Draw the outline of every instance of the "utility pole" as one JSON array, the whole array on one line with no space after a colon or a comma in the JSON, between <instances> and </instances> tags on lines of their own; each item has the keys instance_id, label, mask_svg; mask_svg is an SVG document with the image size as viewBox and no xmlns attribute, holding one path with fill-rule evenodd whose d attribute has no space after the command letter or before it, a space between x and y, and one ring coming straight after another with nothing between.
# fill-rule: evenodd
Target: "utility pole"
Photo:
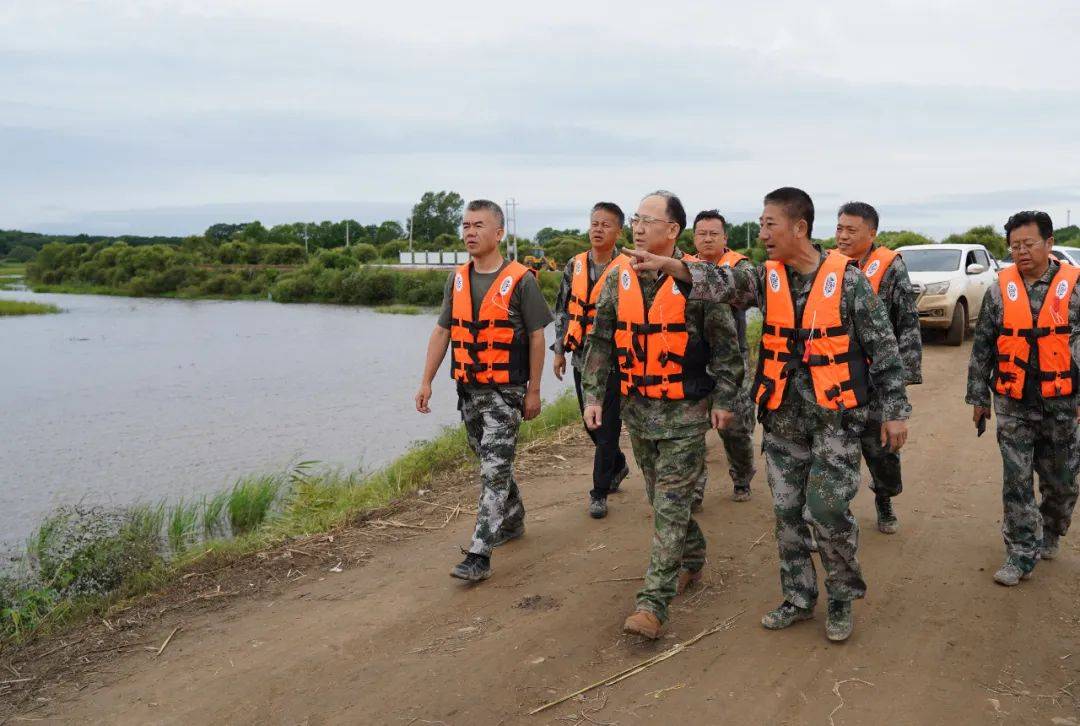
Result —
<instances>
[{"instance_id":1,"label":"utility pole","mask_svg":"<svg viewBox=\"0 0 1080 726\"><path fill-rule=\"evenodd\" d=\"M414 214L410 217L409 224L409 250L411 254L413 250L413 234L414 228L415 216Z\"/></svg>"},{"instance_id":2,"label":"utility pole","mask_svg":"<svg viewBox=\"0 0 1080 726\"><path fill-rule=\"evenodd\" d=\"M345 238L347 250L350 246L350 227L349 222L347 219L345 223L346 225L346 234Z\"/></svg>"},{"instance_id":3,"label":"utility pole","mask_svg":"<svg viewBox=\"0 0 1080 726\"><path fill-rule=\"evenodd\" d=\"M1067 209L1067 222L1066 226L1071 226L1071 209Z\"/></svg>"},{"instance_id":4,"label":"utility pole","mask_svg":"<svg viewBox=\"0 0 1080 726\"><path fill-rule=\"evenodd\" d=\"M309 235L309 224L305 222L304 229L304 234L305 254L309 256L309 241L308 243Z\"/></svg>"},{"instance_id":5,"label":"utility pole","mask_svg":"<svg viewBox=\"0 0 1080 726\"><path fill-rule=\"evenodd\" d=\"M508 198L505 202L505 206L508 212L507 221L507 231L511 238L512 244L508 244L508 251L509 255L512 260L517 260L517 246L516 223L516 209L517 203L515 198Z\"/></svg>"}]
</instances>

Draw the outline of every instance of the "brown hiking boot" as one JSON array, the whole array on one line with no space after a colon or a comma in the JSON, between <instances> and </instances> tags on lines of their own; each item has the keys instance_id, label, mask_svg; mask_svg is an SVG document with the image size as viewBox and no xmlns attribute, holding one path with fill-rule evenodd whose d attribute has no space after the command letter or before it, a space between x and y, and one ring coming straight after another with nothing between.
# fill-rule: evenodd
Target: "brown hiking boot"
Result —
<instances>
[{"instance_id":1,"label":"brown hiking boot","mask_svg":"<svg viewBox=\"0 0 1080 726\"><path fill-rule=\"evenodd\" d=\"M698 584L701 580L703 576L703 570L692 571L686 570L680 570L677 582L677 594L681 594Z\"/></svg>"},{"instance_id":2,"label":"brown hiking boot","mask_svg":"<svg viewBox=\"0 0 1080 726\"><path fill-rule=\"evenodd\" d=\"M651 612L644 610L636 610L633 614L626 619L623 626L623 631L629 633L640 635L650 639L658 639L662 625L658 618Z\"/></svg>"}]
</instances>

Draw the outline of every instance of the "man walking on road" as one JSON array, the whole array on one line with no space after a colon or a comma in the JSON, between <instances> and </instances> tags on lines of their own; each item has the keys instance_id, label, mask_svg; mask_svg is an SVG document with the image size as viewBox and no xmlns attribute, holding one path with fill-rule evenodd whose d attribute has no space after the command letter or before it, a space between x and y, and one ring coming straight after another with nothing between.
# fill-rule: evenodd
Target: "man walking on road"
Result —
<instances>
[{"instance_id":1,"label":"man walking on road","mask_svg":"<svg viewBox=\"0 0 1080 726\"><path fill-rule=\"evenodd\" d=\"M465 559L450 572L453 577L474 582L489 578L491 549L523 534L525 511L513 470L520 421L535 418L541 410L540 389L545 344L543 328L552 321L551 314L534 276L522 264L504 259L498 246L504 234L504 214L498 205L485 199L468 202L463 221L463 238L471 259L450 275L445 290L442 311L429 340L422 380L415 398L417 412L430 413L431 383L450 345L452 351L451 374L457 385L458 403L470 447L480 459L481 488L476 525Z\"/></svg>"},{"instance_id":2,"label":"man walking on road","mask_svg":"<svg viewBox=\"0 0 1080 726\"><path fill-rule=\"evenodd\" d=\"M753 445L754 413L747 386L743 385L736 400L735 416L731 424L719 432L728 462L729 472L734 486L732 498L735 502L749 501L751 481L755 473ZM698 259L715 264L744 268L752 272L753 264L747 257L727 247L728 238L725 219L716 209L701 211L695 218L693 226L694 242ZM737 331L739 347L744 363L744 371L748 371L749 362L746 335L746 314L744 309L733 310ZM695 491L695 511L701 507L707 482L707 470L704 471Z\"/></svg>"},{"instance_id":3,"label":"man walking on road","mask_svg":"<svg viewBox=\"0 0 1080 726\"><path fill-rule=\"evenodd\" d=\"M598 430L604 418L603 402L612 370L619 376L623 416L654 513L654 530L649 564L634 612L624 622L624 631L655 639L659 635L673 597L700 579L705 562L706 538L691 513L694 489L704 467L705 433L710 426L721 429L729 425L736 396L742 382L743 367L735 337L735 324L728 307L688 301L684 289L669 276L649 273L637 274L624 261L606 277L597 304L595 323L587 348L583 377L585 425ZM670 192L658 191L644 198L631 221L635 245L663 259L682 258L675 242L687 223L681 200Z\"/></svg>"},{"instance_id":4,"label":"man walking on road","mask_svg":"<svg viewBox=\"0 0 1080 726\"><path fill-rule=\"evenodd\" d=\"M815 210L811 198L801 189L786 187L771 192L764 199L760 236L770 259L755 271L664 258L638 250L630 250L636 270L659 270L691 284L690 299L746 306L755 304L764 311L763 334L753 391L763 429L768 478L773 498L784 602L761 619L767 629L781 629L812 617L818 593L816 575L810 552L808 523L802 514L805 506L816 533L829 597L826 636L835 642L847 639L853 630L852 601L865 596L866 587L857 558L858 525L848 506L859 485L859 438L867 423L870 384L878 396L883 410L882 443L897 452L907 439L906 420L910 414L896 340L880 300L851 260L839 253L826 253L810 241Z\"/></svg>"},{"instance_id":5,"label":"man walking on road","mask_svg":"<svg viewBox=\"0 0 1080 726\"><path fill-rule=\"evenodd\" d=\"M869 280L872 288L883 303L898 344L906 385L921 384L922 341L914 292L904 262L898 253L876 244L879 216L873 206L863 202L849 202L839 208L836 232L837 250L854 260ZM900 454L881 445L882 409L872 389L868 423L861 436L861 451L871 475L871 488L874 492L878 531L891 535L898 530L898 521L892 506L892 498L902 493Z\"/></svg>"},{"instance_id":6,"label":"man walking on road","mask_svg":"<svg viewBox=\"0 0 1080 726\"><path fill-rule=\"evenodd\" d=\"M556 327L553 369L555 376L561 381L566 371L566 353L571 352L574 381L580 410L584 410L581 369L585 360L585 344L592 330L596 307L605 276L627 258L615 255L615 246L621 236L625 219L621 208L611 202L598 202L591 211L589 237L591 249L573 257L566 266L555 306ZM593 469L593 487L590 492L589 515L599 520L608 514L607 495L616 491L629 472L625 456L619 446L621 431L619 377L617 371L612 370L602 402L603 420L596 430L585 428L595 446Z\"/></svg>"},{"instance_id":7,"label":"man walking on road","mask_svg":"<svg viewBox=\"0 0 1080 726\"><path fill-rule=\"evenodd\" d=\"M1000 270L998 284L988 289L977 323L969 365L966 401L973 406L973 418L981 434L990 415L991 389L997 418L997 437L1003 463L1003 535L1007 559L993 577L1000 585L1013 586L1029 576L1039 559L1051 560L1058 555L1060 540L1068 531L1077 497L1075 461L1078 409L1077 387L1080 356L1080 296L1076 291L1080 268L1060 263L1050 254L1054 242L1052 220L1046 212L1022 211L1010 217L1005 226L1006 238L1015 265ZM1033 477L1038 472L1041 503L1036 506Z\"/></svg>"}]
</instances>

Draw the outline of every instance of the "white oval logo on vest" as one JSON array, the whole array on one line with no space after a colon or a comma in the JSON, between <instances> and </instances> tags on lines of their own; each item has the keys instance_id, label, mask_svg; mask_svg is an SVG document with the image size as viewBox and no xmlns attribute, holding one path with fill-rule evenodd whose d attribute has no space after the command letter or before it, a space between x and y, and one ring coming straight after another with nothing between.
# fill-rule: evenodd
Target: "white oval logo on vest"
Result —
<instances>
[{"instance_id":1,"label":"white oval logo on vest","mask_svg":"<svg viewBox=\"0 0 1080 726\"><path fill-rule=\"evenodd\" d=\"M1068 284L1066 280L1061 280L1057 286L1056 291L1056 296L1059 300L1064 298L1068 290Z\"/></svg>"},{"instance_id":2,"label":"white oval logo on vest","mask_svg":"<svg viewBox=\"0 0 1080 726\"><path fill-rule=\"evenodd\" d=\"M499 289L501 295L506 296L509 292L513 284L513 277L508 275L502 282Z\"/></svg>"},{"instance_id":3,"label":"white oval logo on vest","mask_svg":"<svg viewBox=\"0 0 1080 726\"><path fill-rule=\"evenodd\" d=\"M826 277L823 284L823 295L825 298L829 298L836 292L837 286L837 276L835 272L830 272Z\"/></svg>"},{"instance_id":4,"label":"white oval logo on vest","mask_svg":"<svg viewBox=\"0 0 1080 726\"><path fill-rule=\"evenodd\" d=\"M457 273L455 278L454 285L456 291L461 292L463 288L463 278L461 273Z\"/></svg>"},{"instance_id":5,"label":"white oval logo on vest","mask_svg":"<svg viewBox=\"0 0 1080 726\"><path fill-rule=\"evenodd\" d=\"M629 290L631 285L631 278L629 270L623 270L621 274L620 282L624 290Z\"/></svg>"},{"instance_id":6,"label":"white oval logo on vest","mask_svg":"<svg viewBox=\"0 0 1080 726\"><path fill-rule=\"evenodd\" d=\"M1006 294L1009 299L1014 302L1018 300L1018 287L1014 281L1009 281L1006 287Z\"/></svg>"},{"instance_id":7,"label":"white oval logo on vest","mask_svg":"<svg viewBox=\"0 0 1080 726\"><path fill-rule=\"evenodd\" d=\"M873 260L868 266L865 271L866 277L873 277L877 272L880 267L880 260Z\"/></svg>"},{"instance_id":8,"label":"white oval logo on vest","mask_svg":"<svg viewBox=\"0 0 1080 726\"><path fill-rule=\"evenodd\" d=\"M681 295L680 289L676 283L672 280L671 287L671 294L676 296Z\"/></svg>"},{"instance_id":9,"label":"white oval logo on vest","mask_svg":"<svg viewBox=\"0 0 1080 726\"><path fill-rule=\"evenodd\" d=\"M574 275L576 276L581 274L583 268L582 263L580 259L576 259L574 267Z\"/></svg>"},{"instance_id":10,"label":"white oval logo on vest","mask_svg":"<svg viewBox=\"0 0 1080 726\"><path fill-rule=\"evenodd\" d=\"M778 271L770 268L768 276L768 282L771 289L774 293L780 291L781 283Z\"/></svg>"}]
</instances>

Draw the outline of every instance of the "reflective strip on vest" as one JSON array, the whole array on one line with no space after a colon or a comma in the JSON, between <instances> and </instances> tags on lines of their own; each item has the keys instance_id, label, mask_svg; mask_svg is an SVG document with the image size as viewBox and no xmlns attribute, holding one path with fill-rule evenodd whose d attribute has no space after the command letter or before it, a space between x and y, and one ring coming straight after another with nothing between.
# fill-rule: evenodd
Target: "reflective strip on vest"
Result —
<instances>
[{"instance_id":1,"label":"reflective strip on vest","mask_svg":"<svg viewBox=\"0 0 1080 726\"><path fill-rule=\"evenodd\" d=\"M472 301L470 282L471 261L458 268L454 278L452 295L451 346L451 376L461 384L505 384L526 382L528 377L528 341L515 340L515 331L509 317L509 303L514 290L528 269L516 261L509 262L492 283L481 303L477 320L473 322Z\"/></svg>"},{"instance_id":2,"label":"reflective strip on vest","mask_svg":"<svg viewBox=\"0 0 1080 726\"><path fill-rule=\"evenodd\" d=\"M1015 265L1001 270L998 281L1003 305L1002 331L997 340L997 371L994 388L997 393L1015 399L1022 399L1025 382L1028 375L1036 376L1042 397L1049 398L1071 395L1074 391L1075 379L1071 351L1069 345L1071 326L1069 318L1069 302L1080 273L1080 267L1062 264L1051 282L1039 313L1037 326L1033 326L1033 319L1030 300L1020 272ZM1037 361L1034 365L1030 362L1032 340L1037 346Z\"/></svg>"},{"instance_id":3,"label":"reflective strip on vest","mask_svg":"<svg viewBox=\"0 0 1080 726\"><path fill-rule=\"evenodd\" d=\"M617 320L614 341L622 395L634 394L649 398L684 399L686 395L683 385L685 378L683 362L689 343L689 336L686 325L686 301L672 277L666 280L656 294L650 308L646 312L643 293L637 276L627 260L620 262L615 273L619 275L618 284ZM684 261L698 261L692 256L683 256Z\"/></svg>"},{"instance_id":4,"label":"reflective strip on vest","mask_svg":"<svg viewBox=\"0 0 1080 726\"><path fill-rule=\"evenodd\" d=\"M565 351L574 351L582 348L587 336L592 330L595 317L595 308L607 274L627 258L623 255L615 256L604 269L598 279L590 286L588 252L583 252L574 257L570 296L567 302L568 324L564 335L563 346Z\"/></svg>"},{"instance_id":5,"label":"reflective strip on vest","mask_svg":"<svg viewBox=\"0 0 1080 726\"><path fill-rule=\"evenodd\" d=\"M803 312L801 327L795 328L794 304L783 262L766 261L765 309L758 374L754 394L759 405L771 411L779 408L790 374L800 366L810 369L817 404L829 410L851 409L865 404L867 397L866 362L856 344L849 337L841 317L844 271L853 261L838 252L832 252L821 262Z\"/></svg>"}]
</instances>

